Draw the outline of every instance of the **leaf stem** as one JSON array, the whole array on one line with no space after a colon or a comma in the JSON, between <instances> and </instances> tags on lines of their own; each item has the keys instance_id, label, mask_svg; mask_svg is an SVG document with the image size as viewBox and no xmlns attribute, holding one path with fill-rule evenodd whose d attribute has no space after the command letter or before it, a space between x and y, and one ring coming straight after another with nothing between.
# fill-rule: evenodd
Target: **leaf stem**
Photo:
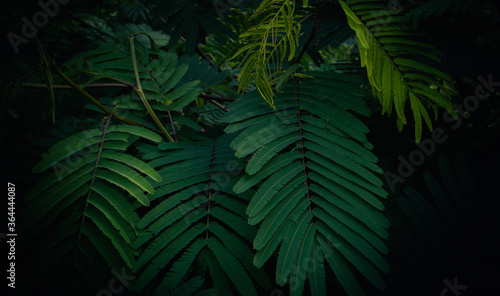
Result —
<instances>
[{"instance_id":1,"label":"leaf stem","mask_svg":"<svg viewBox=\"0 0 500 296\"><path fill-rule=\"evenodd\" d=\"M140 80L137 64L135 52L134 39L134 35L130 36L129 35L131 51L133 67L135 77L137 86L136 92L139 96L143 103L147 111L161 131L162 131L170 142L174 142L175 141L170 135L158 118L149 104L145 96L141 85ZM169 117L171 120L170 111L169 113Z\"/></svg>"},{"instance_id":2,"label":"leaf stem","mask_svg":"<svg viewBox=\"0 0 500 296\"><path fill-rule=\"evenodd\" d=\"M304 145L304 139L303 132L301 115L300 100L300 86L298 78L296 82L297 96L297 107L298 123L299 127L300 143L300 147L302 159L302 164L304 168L303 171L305 177L304 184L308 190L306 194L307 196L307 200L310 201L311 200L309 192L309 183L308 180L309 180L307 172L307 168L305 160ZM309 212L312 212L312 208L310 203L308 204Z\"/></svg>"},{"instance_id":3,"label":"leaf stem","mask_svg":"<svg viewBox=\"0 0 500 296\"><path fill-rule=\"evenodd\" d=\"M84 21L70 12L66 12L70 17L74 19L93 30L93 33L100 39L105 42L107 42L108 41L101 36L104 35L110 37L111 39L115 39L115 37L104 31L100 30L100 29L93 26Z\"/></svg>"},{"instance_id":4,"label":"leaf stem","mask_svg":"<svg viewBox=\"0 0 500 296\"><path fill-rule=\"evenodd\" d=\"M206 236L206 240L208 240L208 235L209 231L208 230L210 221L210 217L211 201L212 197L214 176L215 158L217 146L217 142L215 142L213 148L211 162L210 180L209 184L208 195L208 200L207 217L206 226L207 224Z\"/></svg>"},{"instance_id":5,"label":"leaf stem","mask_svg":"<svg viewBox=\"0 0 500 296\"><path fill-rule=\"evenodd\" d=\"M84 208L82 214L82 218L79 229L78 237L76 241L75 251L74 254L73 258L73 262L75 262L76 257L78 248L78 243L80 239L82 234L82 230L85 219L85 212L87 208L89 203L88 201L92 191L92 187L95 180L96 174L98 167L98 165L103 146L105 136L107 129L114 114L112 112L107 118L101 138L101 140L94 167L92 174L86 199Z\"/></svg>"},{"instance_id":6,"label":"leaf stem","mask_svg":"<svg viewBox=\"0 0 500 296\"><path fill-rule=\"evenodd\" d=\"M207 99L221 101L225 101L232 102L236 100L237 99L221 96L217 96L209 95L205 93L202 93L198 96L205 99Z\"/></svg>"},{"instance_id":7,"label":"leaf stem","mask_svg":"<svg viewBox=\"0 0 500 296\"><path fill-rule=\"evenodd\" d=\"M54 62L49 56L47 52L42 47L43 56L44 54L50 64L56 71L59 76L64 80L73 88L79 92L85 97L94 103L98 107L103 111L108 114L114 114L114 117L121 121L131 125L139 126L137 123L119 115L115 114L91 95L74 82L67 76L56 66Z\"/></svg>"}]
</instances>

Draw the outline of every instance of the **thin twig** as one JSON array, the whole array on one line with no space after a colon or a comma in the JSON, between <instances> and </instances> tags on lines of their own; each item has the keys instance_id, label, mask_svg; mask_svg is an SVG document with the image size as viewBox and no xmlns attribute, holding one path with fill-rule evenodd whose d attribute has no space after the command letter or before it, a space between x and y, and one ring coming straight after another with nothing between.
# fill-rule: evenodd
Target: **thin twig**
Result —
<instances>
[{"instance_id":1,"label":"thin twig","mask_svg":"<svg viewBox=\"0 0 500 296\"><path fill-rule=\"evenodd\" d=\"M221 101L233 102L237 99L231 98L230 98L223 96L220 97L206 94L205 93L201 93L200 95L199 93L199 97L206 99Z\"/></svg>"},{"instance_id":2,"label":"thin twig","mask_svg":"<svg viewBox=\"0 0 500 296\"><path fill-rule=\"evenodd\" d=\"M141 0L141 1L151 13L153 10L153 9L151 5L147 3L146 2L145 0ZM162 21L165 25L166 21L163 17L159 16L160 21Z\"/></svg>"},{"instance_id":3,"label":"thin twig","mask_svg":"<svg viewBox=\"0 0 500 296\"><path fill-rule=\"evenodd\" d=\"M99 34L105 35L113 39L115 39L115 37L106 32L99 29L87 23L76 16L72 13L70 12L66 12L69 16L86 26L94 30L97 36L97 37L105 42L107 42L107 40L105 39L100 35Z\"/></svg>"},{"instance_id":4,"label":"thin twig","mask_svg":"<svg viewBox=\"0 0 500 296\"><path fill-rule=\"evenodd\" d=\"M213 92L223 98L228 98L226 96L210 88L207 89Z\"/></svg>"},{"instance_id":5,"label":"thin twig","mask_svg":"<svg viewBox=\"0 0 500 296\"><path fill-rule=\"evenodd\" d=\"M135 52L134 40L135 36L130 36L130 45L131 49L132 61L134 73L136 79L137 87L136 93L138 94L144 105L147 111L161 131L164 133L169 141L174 142L174 139L170 135L158 118L149 104L144 94L140 81L137 64Z\"/></svg>"},{"instance_id":6,"label":"thin twig","mask_svg":"<svg viewBox=\"0 0 500 296\"><path fill-rule=\"evenodd\" d=\"M170 112L170 109L167 109L168 115L170 122L172 130L174 140L177 141L178 141L177 135L174 124L173 119Z\"/></svg>"},{"instance_id":7,"label":"thin twig","mask_svg":"<svg viewBox=\"0 0 500 296\"><path fill-rule=\"evenodd\" d=\"M79 92L85 97L94 103L98 107L103 111L108 114L114 114L115 118L128 124L137 126L137 123L126 118L122 116L115 114L91 95L83 89L73 81L67 76L57 67L55 63L50 57L46 51L42 47L42 52L47 58L50 64L61 78L71 85L71 87Z\"/></svg>"},{"instance_id":8,"label":"thin twig","mask_svg":"<svg viewBox=\"0 0 500 296\"><path fill-rule=\"evenodd\" d=\"M227 112L231 111L224 106L216 101L212 99L212 100L209 101L211 102L222 109L226 112Z\"/></svg>"},{"instance_id":9,"label":"thin twig","mask_svg":"<svg viewBox=\"0 0 500 296\"><path fill-rule=\"evenodd\" d=\"M212 67L214 64L214 62L203 52L201 48L197 45L195 48L195 51L199 54L206 60L207 60ZM183 42L186 42L186 39L182 36L181 35L181 39L184 39Z\"/></svg>"}]
</instances>

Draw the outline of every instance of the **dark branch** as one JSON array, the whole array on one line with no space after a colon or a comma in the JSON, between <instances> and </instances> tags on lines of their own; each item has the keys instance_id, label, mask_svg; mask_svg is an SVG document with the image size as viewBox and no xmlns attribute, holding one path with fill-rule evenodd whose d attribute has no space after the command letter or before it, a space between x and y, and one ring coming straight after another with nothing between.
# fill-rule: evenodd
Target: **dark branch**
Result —
<instances>
[{"instance_id":1,"label":"dark branch","mask_svg":"<svg viewBox=\"0 0 500 296\"><path fill-rule=\"evenodd\" d=\"M177 135L174 124L172 116L170 110L167 110L169 119L171 126L174 140L177 141L178 141Z\"/></svg>"},{"instance_id":2,"label":"dark branch","mask_svg":"<svg viewBox=\"0 0 500 296\"><path fill-rule=\"evenodd\" d=\"M205 99L220 101L223 101L232 102L236 100L237 99L231 98L230 98L223 96L216 96L210 95L203 93L202 93L198 96Z\"/></svg>"},{"instance_id":3,"label":"dark branch","mask_svg":"<svg viewBox=\"0 0 500 296\"><path fill-rule=\"evenodd\" d=\"M307 49L311 43L313 41L316 34L316 28L318 25L317 18L316 14L313 14L314 20L310 35L305 44L294 61L293 64L298 64L305 53Z\"/></svg>"},{"instance_id":4,"label":"dark branch","mask_svg":"<svg viewBox=\"0 0 500 296\"><path fill-rule=\"evenodd\" d=\"M99 29L87 23L76 16L72 13L70 12L66 12L70 17L74 19L93 30L95 34L96 34L98 38L106 42L108 41L101 36L104 35L105 35L111 38L111 39L115 39L115 37L106 32Z\"/></svg>"},{"instance_id":5,"label":"dark branch","mask_svg":"<svg viewBox=\"0 0 500 296\"><path fill-rule=\"evenodd\" d=\"M210 100L211 102L222 109L226 112L227 112L231 111L228 109L223 105L214 100Z\"/></svg>"}]
</instances>

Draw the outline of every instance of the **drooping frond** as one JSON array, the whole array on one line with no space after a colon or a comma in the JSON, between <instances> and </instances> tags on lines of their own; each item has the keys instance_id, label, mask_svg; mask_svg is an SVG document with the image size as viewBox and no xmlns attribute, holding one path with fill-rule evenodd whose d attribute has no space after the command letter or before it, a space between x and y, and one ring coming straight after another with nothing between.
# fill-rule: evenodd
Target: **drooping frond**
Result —
<instances>
[{"instance_id":1,"label":"drooping frond","mask_svg":"<svg viewBox=\"0 0 500 296\"><path fill-rule=\"evenodd\" d=\"M126 153L131 144L141 138L160 143L161 137L157 134L141 127L121 125L112 125L108 127L109 119L104 130L98 128L85 131L66 138L51 147L43 159L34 167L33 172L37 173L44 172L49 173L26 195L27 205L22 214L24 218L23 228L26 236L43 246L33 257L40 261L51 260L39 265L39 273L32 273L41 276L54 265L56 273L70 268L72 274L78 276L79 268L90 268L96 263L102 271L131 269L135 263L135 251L131 246L137 237L139 218L135 210L139 205L149 205L148 195L155 191L149 179L160 181L162 177L145 162ZM89 287L103 284L87 278ZM101 277L101 281L109 277ZM52 253L57 251L57 257Z\"/></svg>"},{"instance_id":2,"label":"drooping frond","mask_svg":"<svg viewBox=\"0 0 500 296\"><path fill-rule=\"evenodd\" d=\"M5 171L9 174L8 232L15 232L17 288L22 295L192 295L423 295L460 292L482 295L477 289L494 289L496 274L478 271L498 268L496 236L500 231L495 205L497 145L500 107L497 102L499 80L484 63L493 60L499 44L494 37L500 21L494 0L344 0L338 1L316 0L124 0L112 1L74 1L70 7L43 7L50 21L41 27L42 19L20 0L9 9L11 17L3 18L9 54L3 56L2 86L6 87L1 103L0 130ZM408 145L407 138L387 131L386 119L396 116L399 129L407 122L417 141L441 114L447 123L439 140L449 140L441 147L424 137L419 151L410 153L408 164L397 154ZM388 201L379 178L384 166L394 164L401 159L395 182L409 182L401 197L391 196ZM474 161L473 171L465 168L462 159L443 161L423 174L420 160L433 163L437 155L451 150L467 151ZM459 114L454 123L445 111L453 104ZM464 141L447 132L461 127ZM453 94L463 94L464 102L450 102ZM24 36L29 26L37 38ZM12 239L0 233L0 242ZM479 175L480 187L471 181ZM468 55L470 63L459 63Z\"/></svg>"},{"instance_id":3,"label":"drooping frond","mask_svg":"<svg viewBox=\"0 0 500 296\"><path fill-rule=\"evenodd\" d=\"M219 295L234 294L234 288L242 295L257 295L256 285L267 286L268 281L262 272L258 272L252 262L253 253L249 245L255 234L255 229L246 222L245 215L246 199L233 193L232 188L236 181L235 177L241 169L241 165L232 154L229 145L231 137L223 136L215 140L206 140L201 142L165 143L159 145L158 149L145 156L152 161L148 163L162 175L162 182L155 183L156 190L152 197L152 206L150 211L142 217L138 225L146 230L134 243L134 247L144 249L134 269L139 274L135 289L140 290L155 290L156 295L171 290L184 280L194 268L197 274L204 276L207 267L214 282L214 286ZM226 286L226 282L232 282L233 286Z\"/></svg>"},{"instance_id":4,"label":"drooping frond","mask_svg":"<svg viewBox=\"0 0 500 296\"><path fill-rule=\"evenodd\" d=\"M355 31L361 60L361 66L366 66L369 80L374 94L382 106L382 114L386 113L390 115L393 109L396 110L398 129L402 129L403 125L407 123L405 112L405 105L409 100L415 123L415 138L418 143L421 138L423 117L429 129L432 130L432 123L427 111L428 107L443 107L454 114L450 91L453 84L451 77L430 65L425 60L440 62L439 53L432 44L415 40L414 33L408 27L401 24L402 16L392 13L386 6L378 1L339 1L346 15L350 27Z\"/></svg>"},{"instance_id":5,"label":"drooping frond","mask_svg":"<svg viewBox=\"0 0 500 296\"><path fill-rule=\"evenodd\" d=\"M277 252L276 282L282 286L290 279L292 295L301 295L307 277L313 294L325 296L325 265L329 265L349 295L358 295L359 285L351 273L352 265L378 288L383 289L384 283L379 271L388 272L389 268L382 255L388 251L383 241L387 236L388 221L381 213L384 207L380 200L387 195L378 176L383 171L376 165L377 159L370 151L372 147L366 138L367 128L354 114L369 116L370 111L363 101L363 92L356 78L348 75L331 72L313 72L307 74L316 77L303 82L290 81L279 95L275 110L270 109L259 97L257 92L248 93L244 99L229 106L230 110L226 119L230 124L225 131L238 134L230 144L239 158L250 157L245 169L246 173L233 187L237 195L257 187L246 210L249 224L260 226L252 245L257 251L253 264L260 268L273 254ZM315 270L304 268L312 257L314 262Z\"/></svg>"},{"instance_id":6,"label":"drooping frond","mask_svg":"<svg viewBox=\"0 0 500 296\"><path fill-rule=\"evenodd\" d=\"M260 4L252 18L263 18L259 23L240 35L240 39L245 40L245 45L240 48L233 58L241 54L246 53L241 63L242 67L240 76L238 78L239 83L238 90L241 93L245 92L252 79L253 79L257 90L265 101L274 108L274 104L273 97L275 96L272 86L281 72L284 61L290 62L295 55L296 48L298 47L301 24L295 20L295 1L283 0L278 1L266 0Z\"/></svg>"}]
</instances>

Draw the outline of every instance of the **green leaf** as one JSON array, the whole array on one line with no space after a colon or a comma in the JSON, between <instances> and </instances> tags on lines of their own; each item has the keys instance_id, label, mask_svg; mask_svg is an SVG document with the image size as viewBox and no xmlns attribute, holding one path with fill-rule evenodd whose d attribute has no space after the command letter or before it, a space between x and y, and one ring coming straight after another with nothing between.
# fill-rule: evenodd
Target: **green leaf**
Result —
<instances>
[{"instance_id":1,"label":"green leaf","mask_svg":"<svg viewBox=\"0 0 500 296\"><path fill-rule=\"evenodd\" d=\"M258 295L250 279L247 274L242 268L240 264L238 264L237 260L221 242L215 238L211 237L208 241L208 246L213 252L222 268L226 272L233 282L238 290L242 295Z\"/></svg>"},{"instance_id":2,"label":"green leaf","mask_svg":"<svg viewBox=\"0 0 500 296\"><path fill-rule=\"evenodd\" d=\"M393 106L396 110L398 130L402 131L403 125L407 123L405 115L405 107L408 95L410 96L410 104L415 122L415 138L419 143L422 132L421 122L423 116L428 126L432 131L432 123L423 102L431 102L430 108L443 107L450 111L453 110L450 99L453 87L452 78L425 61L430 60L440 63L440 59L435 55L439 54L434 45L414 40L415 31L407 26L401 26L401 17L391 15L384 6L373 6L372 1L362 0L364 1L339 1L343 9L350 27L355 31L361 60L361 66L366 66L369 81L372 88L373 95L379 98L383 114L391 115ZM440 90L435 90L416 84L415 79L423 80L429 85L437 85ZM368 12L358 7L372 7Z\"/></svg>"},{"instance_id":3,"label":"green leaf","mask_svg":"<svg viewBox=\"0 0 500 296\"><path fill-rule=\"evenodd\" d=\"M236 193L248 192L252 195L246 211L249 224L258 226L258 230L252 245L257 251L254 258L254 266L261 267L279 250L276 267L276 283L282 285L290 279L292 294L302 294L307 278L312 292L320 294L326 290L324 258L318 255L316 264L318 271L302 271L302 261L309 257L313 248L321 249L316 241L325 236L345 245L341 254L346 257L345 271L336 270L337 277L342 272L350 273L355 285L359 285L349 269L356 269L380 290L386 286L375 266L386 273L390 268L381 255L389 252L382 238L388 238L388 221L381 212L385 205L379 200L388 196L378 175L384 172L376 165L377 158L369 151L372 147L366 139L368 128L351 113L364 108L360 97L351 97L353 111L349 111L332 96L337 93L345 95L360 87L357 81L342 75L336 77L335 73L316 72L308 83L319 87L298 87L293 82L283 85L282 92L276 96L276 111L255 107L260 99L251 93L244 97L246 104L236 102L228 106L231 111L227 117L231 124L225 130L237 133L230 145L239 157L253 153L246 166L246 174L232 187ZM318 223L327 226L315 231ZM343 285L350 289L345 278ZM286 129L286 136L279 135ZM390 77L387 83L392 84Z\"/></svg>"},{"instance_id":4,"label":"green leaf","mask_svg":"<svg viewBox=\"0 0 500 296\"><path fill-rule=\"evenodd\" d=\"M347 262L339 253L336 249L329 246L325 240L318 236L318 241L323 253L325 254L325 258L329 265L332 269L336 277L340 283L346 291L348 295L365 295L361 288L359 284L352 273Z\"/></svg>"}]
</instances>

